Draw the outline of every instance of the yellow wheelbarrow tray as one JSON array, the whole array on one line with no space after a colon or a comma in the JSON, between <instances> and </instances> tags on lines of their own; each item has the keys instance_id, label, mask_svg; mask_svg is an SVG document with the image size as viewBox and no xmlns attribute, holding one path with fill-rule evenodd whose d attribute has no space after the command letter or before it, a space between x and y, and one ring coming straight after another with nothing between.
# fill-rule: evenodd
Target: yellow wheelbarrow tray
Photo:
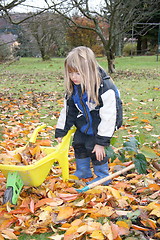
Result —
<instances>
[{"instance_id":1,"label":"yellow wheelbarrow tray","mask_svg":"<svg viewBox=\"0 0 160 240\"><path fill-rule=\"evenodd\" d=\"M7 178L10 173L11 175L16 172L18 175L18 179L17 183L18 185L20 181L22 181L23 185L37 187L41 185L43 183L47 176L54 162L58 162L62 171L62 177L63 181L65 181L69 179L69 170L68 153L72 134L75 132L75 128L72 128L64 138L63 136L62 142L57 145L58 146L52 147L41 146L42 151L47 155L40 160L37 161L30 165L21 166L15 165L6 165L0 164L0 169L5 177ZM42 130L42 129L47 126L45 124L36 128L33 133L29 141L30 142L35 143L38 132ZM15 153L17 153L19 149L15 149ZM20 149L25 148L24 146Z\"/></svg>"}]
</instances>

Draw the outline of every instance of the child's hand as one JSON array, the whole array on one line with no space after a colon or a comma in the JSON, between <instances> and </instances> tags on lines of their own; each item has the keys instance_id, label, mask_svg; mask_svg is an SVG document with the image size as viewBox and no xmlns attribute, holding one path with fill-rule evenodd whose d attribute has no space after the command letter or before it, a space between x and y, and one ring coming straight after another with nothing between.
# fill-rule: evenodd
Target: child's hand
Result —
<instances>
[{"instance_id":1,"label":"child's hand","mask_svg":"<svg viewBox=\"0 0 160 240\"><path fill-rule=\"evenodd\" d=\"M104 146L98 145L96 144L92 152L93 153L97 154L96 155L96 157L98 161L102 161L106 155Z\"/></svg>"},{"instance_id":2,"label":"child's hand","mask_svg":"<svg viewBox=\"0 0 160 240\"><path fill-rule=\"evenodd\" d=\"M62 142L62 138L60 137L59 137L56 139L58 143L61 143Z\"/></svg>"}]
</instances>

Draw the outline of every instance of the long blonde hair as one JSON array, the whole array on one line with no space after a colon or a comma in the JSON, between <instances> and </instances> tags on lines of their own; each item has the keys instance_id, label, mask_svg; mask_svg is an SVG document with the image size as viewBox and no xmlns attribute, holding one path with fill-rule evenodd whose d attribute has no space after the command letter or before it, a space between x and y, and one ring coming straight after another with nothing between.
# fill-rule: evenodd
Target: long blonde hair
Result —
<instances>
[{"instance_id":1,"label":"long blonde hair","mask_svg":"<svg viewBox=\"0 0 160 240\"><path fill-rule=\"evenodd\" d=\"M72 82L69 77L69 72L71 72L75 71L79 73L81 77L82 80L81 85L82 93L87 92L88 97L88 101L93 101L97 104L99 104L98 97L99 89L101 81L101 78L98 69L99 65L96 60L95 56L93 52L90 48L84 46L80 46L75 48L67 55L67 56L65 60L65 85L66 91L69 96L71 96L73 92L73 86Z\"/></svg>"}]
</instances>

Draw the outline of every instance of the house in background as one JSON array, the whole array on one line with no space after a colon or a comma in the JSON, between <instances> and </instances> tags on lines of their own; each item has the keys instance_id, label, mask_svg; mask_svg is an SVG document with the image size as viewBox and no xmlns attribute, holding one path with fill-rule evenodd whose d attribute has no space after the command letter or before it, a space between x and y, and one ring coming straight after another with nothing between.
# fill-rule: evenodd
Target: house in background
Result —
<instances>
[{"instance_id":1,"label":"house in background","mask_svg":"<svg viewBox=\"0 0 160 240\"><path fill-rule=\"evenodd\" d=\"M16 51L19 47L20 44L19 44L17 40L18 36L16 33L17 31L16 27L12 24L9 23L6 19L2 18L0 18L0 55L2 59L5 58L9 59L13 59Z\"/></svg>"}]
</instances>

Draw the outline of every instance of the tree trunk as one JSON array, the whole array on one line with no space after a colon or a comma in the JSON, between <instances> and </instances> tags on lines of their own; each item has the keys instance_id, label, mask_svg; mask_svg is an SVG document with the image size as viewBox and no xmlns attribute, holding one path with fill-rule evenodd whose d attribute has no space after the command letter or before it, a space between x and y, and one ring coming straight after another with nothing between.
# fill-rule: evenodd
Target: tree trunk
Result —
<instances>
[{"instance_id":1,"label":"tree trunk","mask_svg":"<svg viewBox=\"0 0 160 240\"><path fill-rule=\"evenodd\" d=\"M142 45L141 47L142 43L141 36L138 36L137 39L138 39L137 44L137 55L141 55L142 49Z\"/></svg>"},{"instance_id":2,"label":"tree trunk","mask_svg":"<svg viewBox=\"0 0 160 240\"><path fill-rule=\"evenodd\" d=\"M148 48L148 43L147 38L142 38L142 53L145 54L147 52Z\"/></svg>"},{"instance_id":3,"label":"tree trunk","mask_svg":"<svg viewBox=\"0 0 160 240\"><path fill-rule=\"evenodd\" d=\"M107 52L107 56L108 66L108 73L115 73L116 72L115 67L115 65L114 60L115 62L115 57L111 49L109 49L111 50Z\"/></svg>"},{"instance_id":4,"label":"tree trunk","mask_svg":"<svg viewBox=\"0 0 160 240\"><path fill-rule=\"evenodd\" d=\"M123 34L120 34L120 35L116 37L115 48L115 56L120 56L118 57L122 56L123 42Z\"/></svg>"}]
</instances>

